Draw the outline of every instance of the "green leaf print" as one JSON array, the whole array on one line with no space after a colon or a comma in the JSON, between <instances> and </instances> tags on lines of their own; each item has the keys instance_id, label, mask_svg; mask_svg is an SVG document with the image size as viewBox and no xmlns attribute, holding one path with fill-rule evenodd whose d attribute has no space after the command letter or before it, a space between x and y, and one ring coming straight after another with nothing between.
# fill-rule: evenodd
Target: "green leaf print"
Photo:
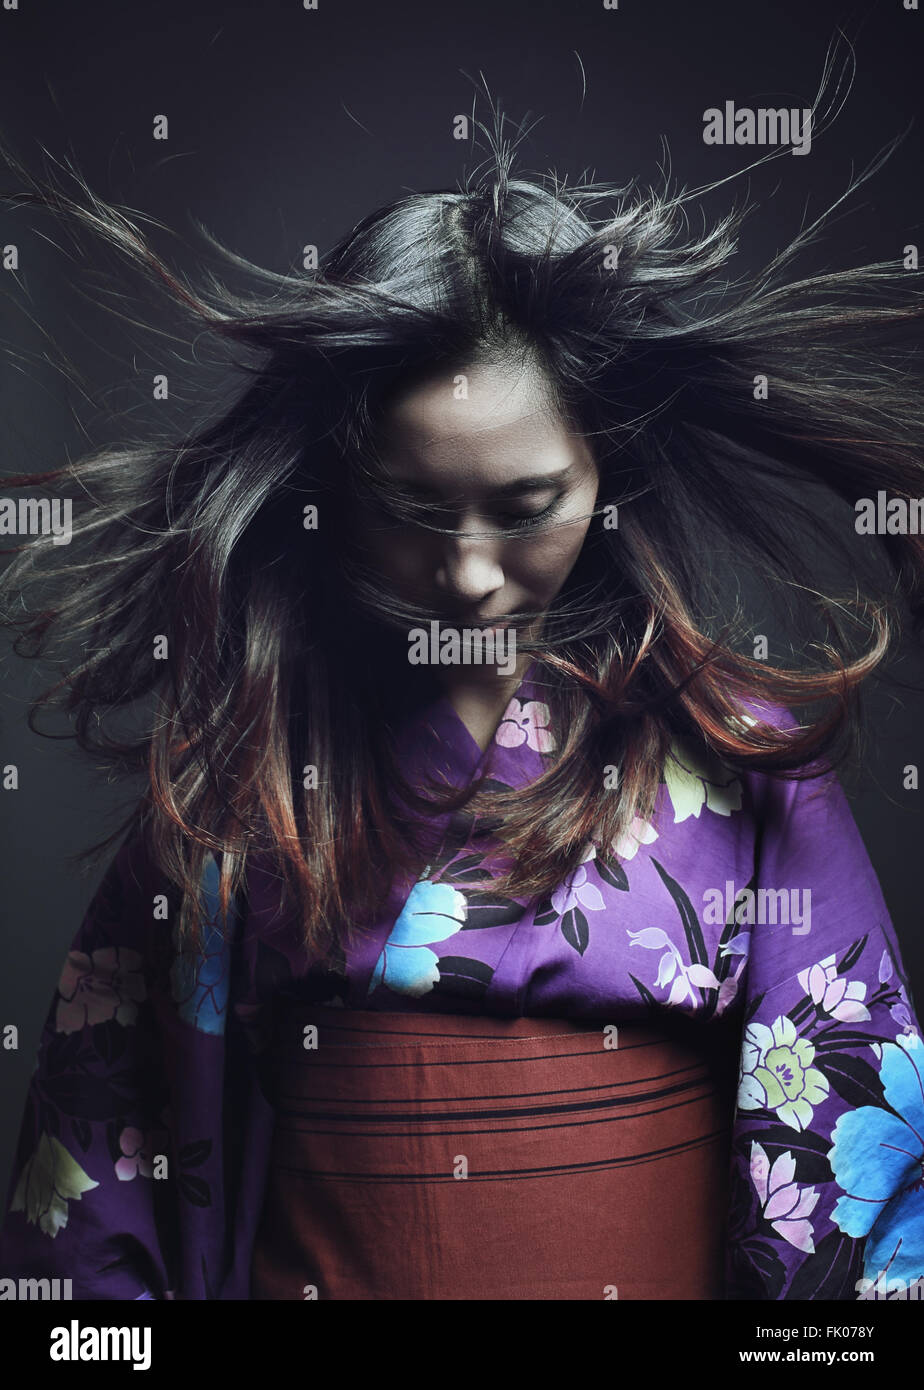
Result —
<instances>
[{"instance_id":1,"label":"green leaf print","mask_svg":"<svg viewBox=\"0 0 924 1390\"><path fill-rule=\"evenodd\" d=\"M57 1138L44 1132L33 1155L25 1164L19 1179L10 1210L24 1212L27 1221L38 1225L43 1233L53 1238L67 1225L68 1200L80 1200L82 1193L98 1186L97 1182L91 1179Z\"/></svg>"}]
</instances>

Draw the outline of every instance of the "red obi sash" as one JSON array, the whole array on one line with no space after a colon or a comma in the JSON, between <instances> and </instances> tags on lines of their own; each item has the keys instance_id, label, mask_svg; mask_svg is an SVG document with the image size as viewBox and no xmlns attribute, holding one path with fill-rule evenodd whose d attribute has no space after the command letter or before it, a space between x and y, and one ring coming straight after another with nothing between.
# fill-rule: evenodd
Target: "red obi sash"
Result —
<instances>
[{"instance_id":1,"label":"red obi sash","mask_svg":"<svg viewBox=\"0 0 924 1390\"><path fill-rule=\"evenodd\" d=\"M262 1059L265 1087L277 1114L264 1204L253 1253L251 1293L254 1299L513 1300L722 1299L723 1257L730 1138L738 1055L738 1033L719 1022L610 1026L600 1021L347 1010L332 1006L293 1005L277 1019L278 1037ZM318 1027L316 1049L302 1046L307 1025Z\"/></svg>"}]
</instances>

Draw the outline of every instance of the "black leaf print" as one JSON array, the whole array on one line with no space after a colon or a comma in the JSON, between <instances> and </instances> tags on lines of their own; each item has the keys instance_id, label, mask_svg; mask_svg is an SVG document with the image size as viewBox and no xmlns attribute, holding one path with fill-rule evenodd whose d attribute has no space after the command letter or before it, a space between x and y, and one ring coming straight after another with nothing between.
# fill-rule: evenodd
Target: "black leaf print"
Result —
<instances>
[{"instance_id":1,"label":"black leaf print","mask_svg":"<svg viewBox=\"0 0 924 1390\"><path fill-rule=\"evenodd\" d=\"M674 901L682 921L692 964L707 964L708 958L702 930L696 913L687 895L680 885L672 878L658 861L652 857L652 862ZM699 987L700 1001L705 1003L708 997L708 990L704 987Z\"/></svg>"},{"instance_id":2,"label":"black leaf print","mask_svg":"<svg viewBox=\"0 0 924 1390\"><path fill-rule=\"evenodd\" d=\"M877 1072L870 1064L859 1058L839 1053L826 1052L821 1056L815 1055L814 1065L828 1080L832 1088L852 1107L868 1106L879 1107L884 1104L884 1094L881 1081Z\"/></svg>"},{"instance_id":3,"label":"black leaf print","mask_svg":"<svg viewBox=\"0 0 924 1390\"><path fill-rule=\"evenodd\" d=\"M46 1055L46 1070L52 1072L66 1071L82 1060L92 1059L95 1055L91 1050L81 1057L82 1040L82 1031L78 1031L68 1034L54 1033L48 1041Z\"/></svg>"},{"instance_id":4,"label":"black leaf print","mask_svg":"<svg viewBox=\"0 0 924 1390\"><path fill-rule=\"evenodd\" d=\"M124 1025L120 1024L113 1019L94 1025L91 1030L93 1045L98 1056L108 1065L115 1063L124 1053L126 1046L126 1035Z\"/></svg>"},{"instance_id":5,"label":"black leaf print","mask_svg":"<svg viewBox=\"0 0 924 1390\"><path fill-rule=\"evenodd\" d=\"M561 932L566 942L582 956L586 950L589 940L589 929L587 920L580 908L574 908L567 911L561 919Z\"/></svg>"},{"instance_id":6,"label":"black leaf print","mask_svg":"<svg viewBox=\"0 0 924 1390\"><path fill-rule=\"evenodd\" d=\"M56 1138L60 1136L60 1125L58 1111L52 1104L42 1100L39 1108L40 1118L40 1129L48 1131Z\"/></svg>"},{"instance_id":7,"label":"black leaf print","mask_svg":"<svg viewBox=\"0 0 924 1390\"><path fill-rule=\"evenodd\" d=\"M488 986L482 981L448 973L445 977L441 976L440 980L433 986L433 993L452 997L452 999L478 1001L484 997Z\"/></svg>"},{"instance_id":8,"label":"black leaf print","mask_svg":"<svg viewBox=\"0 0 924 1390\"><path fill-rule=\"evenodd\" d=\"M71 1127L74 1136L82 1151L87 1152L91 1142L91 1129L89 1124L84 1119L73 1119Z\"/></svg>"},{"instance_id":9,"label":"black leaf print","mask_svg":"<svg viewBox=\"0 0 924 1390\"><path fill-rule=\"evenodd\" d=\"M338 997L346 1001L349 995L349 981L346 975L330 969L311 969L306 974L303 980L294 982L290 991L285 991L305 1003L322 1003Z\"/></svg>"},{"instance_id":10,"label":"black leaf print","mask_svg":"<svg viewBox=\"0 0 924 1390\"><path fill-rule=\"evenodd\" d=\"M178 1178L178 1186L181 1193L191 1204L201 1207L207 1207L211 1205L210 1187L206 1181L196 1176L181 1172Z\"/></svg>"},{"instance_id":11,"label":"black leaf print","mask_svg":"<svg viewBox=\"0 0 924 1390\"><path fill-rule=\"evenodd\" d=\"M891 1043L895 1041L894 1037L870 1033L868 1034L846 1029L835 1023L814 1035L812 1041L817 1053L837 1051L844 1047L867 1046L874 1043Z\"/></svg>"},{"instance_id":12,"label":"black leaf print","mask_svg":"<svg viewBox=\"0 0 924 1390\"><path fill-rule=\"evenodd\" d=\"M804 996L800 1002L787 1012L787 1016L798 1029L814 1013L817 1019L817 1010L810 996Z\"/></svg>"},{"instance_id":13,"label":"black leaf print","mask_svg":"<svg viewBox=\"0 0 924 1390\"><path fill-rule=\"evenodd\" d=\"M749 1130L745 1133L743 1147L746 1158L750 1153L750 1145L753 1140L763 1147L771 1164L783 1153L790 1152L796 1164L795 1181L802 1185L823 1184L834 1180L827 1154L830 1147L830 1141L811 1131L795 1132L777 1126L761 1130Z\"/></svg>"},{"instance_id":14,"label":"black leaf print","mask_svg":"<svg viewBox=\"0 0 924 1390\"><path fill-rule=\"evenodd\" d=\"M451 862L452 873L450 878L453 882L465 878L484 877L483 865L485 857L481 854L473 853ZM448 860L445 867L451 867Z\"/></svg>"},{"instance_id":15,"label":"black leaf print","mask_svg":"<svg viewBox=\"0 0 924 1390\"><path fill-rule=\"evenodd\" d=\"M482 929L510 924L517 921L522 916L523 908L519 903L512 899L485 891L474 891L466 894L468 911L462 930Z\"/></svg>"},{"instance_id":16,"label":"black leaf print","mask_svg":"<svg viewBox=\"0 0 924 1390\"><path fill-rule=\"evenodd\" d=\"M742 1022L745 1027L751 1019L757 1012L765 996L765 990L752 998L745 1011Z\"/></svg>"},{"instance_id":17,"label":"black leaf print","mask_svg":"<svg viewBox=\"0 0 924 1390\"><path fill-rule=\"evenodd\" d=\"M728 1238L734 1239L737 1233L742 1233L749 1219L752 1205L750 1184L745 1181L737 1164L732 1166L730 1174L727 1233Z\"/></svg>"},{"instance_id":18,"label":"black leaf print","mask_svg":"<svg viewBox=\"0 0 924 1390\"><path fill-rule=\"evenodd\" d=\"M121 1102L131 1101L149 1094L152 1088L146 1084L146 1080L153 1069L149 1060L139 1061L135 1069L125 1068L118 1072L110 1074L106 1080Z\"/></svg>"},{"instance_id":19,"label":"black leaf print","mask_svg":"<svg viewBox=\"0 0 924 1390\"><path fill-rule=\"evenodd\" d=\"M494 876L487 874L482 870L473 870L457 875L454 869L451 873L444 875L440 881L448 883L452 886L464 887L469 884L477 884L484 885L486 881ZM480 891L487 891L483 887Z\"/></svg>"},{"instance_id":20,"label":"black leaf print","mask_svg":"<svg viewBox=\"0 0 924 1390\"><path fill-rule=\"evenodd\" d=\"M680 885L672 878L658 861L652 857L652 862L673 899L681 917L690 953L691 963L707 964L707 955L704 938L698 918L687 895Z\"/></svg>"},{"instance_id":21,"label":"black leaf print","mask_svg":"<svg viewBox=\"0 0 924 1390\"><path fill-rule=\"evenodd\" d=\"M764 1123L768 1124L774 1122L776 1117L773 1111L765 1108L755 1108L757 1109L747 1111L747 1120L752 1123Z\"/></svg>"},{"instance_id":22,"label":"black leaf print","mask_svg":"<svg viewBox=\"0 0 924 1390\"><path fill-rule=\"evenodd\" d=\"M44 1089L54 1107L68 1116L94 1120L102 1120L112 1117L118 1110L120 1103L112 1089L109 1078L77 1075L45 1078Z\"/></svg>"},{"instance_id":23,"label":"black leaf print","mask_svg":"<svg viewBox=\"0 0 924 1390\"><path fill-rule=\"evenodd\" d=\"M625 869L618 861L602 858L598 855L595 859L596 870L601 880L613 888L620 891L629 891L629 881Z\"/></svg>"},{"instance_id":24,"label":"black leaf print","mask_svg":"<svg viewBox=\"0 0 924 1390\"><path fill-rule=\"evenodd\" d=\"M851 945L836 967L837 973L842 974L850 970L858 960L864 949L868 938L868 933Z\"/></svg>"},{"instance_id":25,"label":"black leaf print","mask_svg":"<svg viewBox=\"0 0 924 1390\"><path fill-rule=\"evenodd\" d=\"M778 1299L787 1275L785 1267L770 1244L758 1239L748 1239L735 1252L735 1263L734 1290L729 1296L736 1299Z\"/></svg>"},{"instance_id":26,"label":"black leaf print","mask_svg":"<svg viewBox=\"0 0 924 1390\"><path fill-rule=\"evenodd\" d=\"M469 840L490 833L490 819L471 810L460 810L451 813L446 832L430 877L435 877L453 860L454 856L468 844ZM486 779L480 786L480 790L506 792L511 789L505 784L493 779ZM473 862L480 862L482 856L472 855L468 857L467 868Z\"/></svg>"},{"instance_id":27,"label":"black leaf print","mask_svg":"<svg viewBox=\"0 0 924 1390\"><path fill-rule=\"evenodd\" d=\"M493 978L494 970L483 962L458 956L448 956L439 958L440 978L434 986L434 992L476 1000L482 998Z\"/></svg>"},{"instance_id":28,"label":"black leaf print","mask_svg":"<svg viewBox=\"0 0 924 1390\"><path fill-rule=\"evenodd\" d=\"M212 1140L204 1139L184 1146L178 1157L178 1162L181 1167L192 1167L201 1165L208 1157L212 1148Z\"/></svg>"},{"instance_id":29,"label":"black leaf print","mask_svg":"<svg viewBox=\"0 0 924 1390\"><path fill-rule=\"evenodd\" d=\"M483 962L475 959L458 956L446 956L439 959L439 970L441 975L448 973L462 975L488 983L493 976L493 969Z\"/></svg>"},{"instance_id":30,"label":"black leaf print","mask_svg":"<svg viewBox=\"0 0 924 1390\"><path fill-rule=\"evenodd\" d=\"M449 858L467 843L476 818L472 811L456 811L451 814L443 846L440 853L440 859Z\"/></svg>"},{"instance_id":31,"label":"black leaf print","mask_svg":"<svg viewBox=\"0 0 924 1390\"><path fill-rule=\"evenodd\" d=\"M641 996L652 1008L656 1007L656 1001L650 990L639 980L635 976L630 974L629 977Z\"/></svg>"},{"instance_id":32,"label":"black leaf print","mask_svg":"<svg viewBox=\"0 0 924 1390\"><path fill-rule=\"evenodd\" d=\"M734 936L738 934L740 925L736 920L736 914L739 904L738 899L744 893L753 892L756 885L756 873L744 888L735 897L730 916L724 927L718 943L716 958L713 968L713 972L721 984L728 975L735 957L729 954L722 954L722 950Z\"/></svg>"},{"instance_id":33,"label":"black leaf print","mask_svg":"<svg viewBox=\"0 0 924 1390\"><path fill-rule=\"evenodd\" d=\"M738 898L742 892L752 891L756 883L756 873L742 891L740 889L732 906L731 914L725 924L717 945L711 968L720 985L729 975L735 956L731 954L723 954L723 949L734 936L738 935L740 926L736 919ZM703 1016L706 1020L714 1015L719 1003L719 991L715 988L711 988L706 991L708 997L703 1010Z\"/></svg>"},{"instance_id":34,"label":"black leaf print","mask_svg":"<svg viewBox=\"0 0 924 1390\"><path fill-rule=\"evenodd\" d=\"M547 896L540 904L538 909L534 918L534 925L546 925L558 919L559 914L552 903L550 896Z\"/></svg>"},{"instance_id":35,"label":"black leaf print","mask_svg":"<svg viewBox=\"0 0 924 1390\"><path fill-rule=\"evenodd\" d=\"M842 1300L845 1296L856 1297L856 1286L862 1275L861 1242L835 1229L818 1244L813 1255L809 1256L798 1268L784 1297L788 1300Z\"/></svg>"}]
</instances>

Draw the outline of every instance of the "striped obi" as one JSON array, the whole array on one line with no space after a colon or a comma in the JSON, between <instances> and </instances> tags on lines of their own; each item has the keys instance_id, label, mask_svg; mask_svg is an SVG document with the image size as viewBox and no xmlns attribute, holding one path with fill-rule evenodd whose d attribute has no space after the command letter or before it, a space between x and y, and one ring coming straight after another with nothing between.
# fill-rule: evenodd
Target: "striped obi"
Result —
<instances>
[{"instance_id":1,"label":"striped obi","mask_svg":"<svg viewBox=\"0 0 924 1390\"><path fill-rule=\"evenodd\" d=\"M724 1229L739 1039L737 1030L718 1020L708 1029L685 1018L614 1027L602 1021L374 1011L289 1003L276 1018L274 1040L261 1056L262 1083L276 1115L266 1188L251 1269L253 1299L507 1300L722 1299Z\"/></svg>"}]
</instances>

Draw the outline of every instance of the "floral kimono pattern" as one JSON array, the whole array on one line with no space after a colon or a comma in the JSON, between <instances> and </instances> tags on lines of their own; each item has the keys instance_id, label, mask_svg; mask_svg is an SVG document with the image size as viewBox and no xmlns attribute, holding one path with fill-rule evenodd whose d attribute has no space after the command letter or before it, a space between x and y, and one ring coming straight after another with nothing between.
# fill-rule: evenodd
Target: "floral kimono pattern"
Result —
<instances>
[{"instance_id":1,"label":"floral kimono pattern","mask_svg":"<svg viewBox=\"0 0 924 1390\"><path fill-rule=\"evenodd\" d=\"M274 1120L255 1069L275 1000L285 997L359 1008L637 1021L684 1013L705 1029L733 1020L738 1053L737 1105L730 1117L730 1196L725 1230L726 1298L859 1300L886 1286L898 1296L924 1274L924 1047L893 925L845 797L834 776L798 781L734 773L703 748L674 742L651 821L637 820L618 844L589 843L580 866L542 902L531 906L472 885L492 862L484 838L469 838L470 817L442 817L442 850L415 883L397 876L377 927L331 965L307 965L295 926L277 906L271 866L252 861L243 900L220 925L213 863L202 886L213 915L199 960L180 955L163 909L163 890L138 843L126 844L113 861L68 951L42 1032L0 1230L0 1277L71 1278L75 1299L246 1299ZM540 773L559 744L534 664L527 672L484 755L445 696L400 732L405 769L438 768L458 786L482 769L503 786L524 786ZM763 717L791 726L788 712L762 709Z\"/></svg>"}]
</instances>

